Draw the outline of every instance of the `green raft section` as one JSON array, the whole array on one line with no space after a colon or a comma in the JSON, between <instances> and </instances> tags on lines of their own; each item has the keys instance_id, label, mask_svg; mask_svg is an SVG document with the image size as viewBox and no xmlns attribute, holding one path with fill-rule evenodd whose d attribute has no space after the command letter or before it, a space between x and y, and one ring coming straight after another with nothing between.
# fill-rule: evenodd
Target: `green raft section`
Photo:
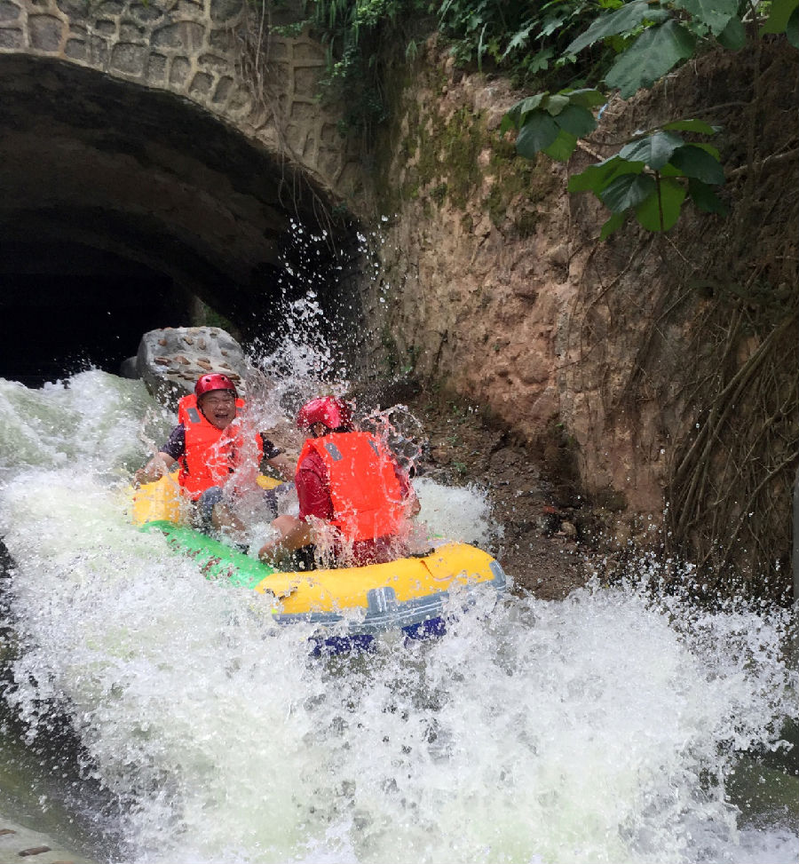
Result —
<instances>
[{"instance_id":1,"label":"green raft section","mask_svg":"<svg viewBox=\"0 0 799 864\"><path fill-rule=\"evenodd\" d=\"M443 630L442 618L452 590L456 589L458 606L465 609L473 605L478 592L490 587L498 595L506 589L507 578L500 565L488 553L467 544L447 542L433 546L426 554L368 566L295 572L277 570L195 530L159 520L142 524L142 530L162 533L175 552L191 558L206 578L274 597L273 618L281 625L299 621L321 625L342 625L348 636L370 636L390 630L401 629L413 638L420 638L416 633L439 635Z\"/></svg>"},{"instance_id":2,"label":"green raft section","mask_svg":"<svg viewBox=\"0 0 799 864\"><path fill-rule=\"evenodd\" d=\"M198 563L204 575L210 579L226 579L235 587L252 589L266 578L278 572L273 568L195 530L166 521L145 522L140 529L147 532L158 531L165 535L169 544Z\"/></svg>"}]
</instances>

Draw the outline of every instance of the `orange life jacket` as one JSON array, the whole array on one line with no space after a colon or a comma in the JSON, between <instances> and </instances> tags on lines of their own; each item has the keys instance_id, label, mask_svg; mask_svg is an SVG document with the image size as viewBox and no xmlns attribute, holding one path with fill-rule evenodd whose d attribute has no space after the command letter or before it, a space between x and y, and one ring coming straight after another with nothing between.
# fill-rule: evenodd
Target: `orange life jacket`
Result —
<instances>
[{"instance_id":1,"label":"orange life jacket","mask_svg":"<svg viewBox=\"0 0 799 864\"><path fill-rule=\"evenodd\" d=\"M400 532L405 521L402 488L395 472L393 460L380 440L368 432L342 432L306 440L298 462L298 466L310 452L315 451L321 458L327 470L329 487L333 509L332 525L336 525L346 539L356 541L396 535Z\"/></svg>"},{"instance_id":2,"label":"orange life jacket","mask_svg":"<svg viewBox=\"0 0 799 864\"><path fill-rule=\"evenodd\" d=\"M239 424L235 421L222 431L209 422L198 407L196 396L191 393L180 400L178 408L178 421L184 425L185 443L184 453L178 460L180 465L179 482L191 499L196 501L209 487L224 486L232 473L239 466L241 453L247 450L256 454L259 463L264 454L261 436L255 435L255 450L247 442ZM236 399L237 415L244 408L244 400Z\"/></svg>"}]
</instances>

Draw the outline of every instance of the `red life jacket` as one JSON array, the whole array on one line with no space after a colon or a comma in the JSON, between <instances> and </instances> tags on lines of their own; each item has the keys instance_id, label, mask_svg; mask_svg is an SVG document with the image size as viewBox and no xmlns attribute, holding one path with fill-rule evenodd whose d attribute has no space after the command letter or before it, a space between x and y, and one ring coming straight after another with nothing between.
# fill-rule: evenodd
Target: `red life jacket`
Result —
<instances>
[{"instance_id":1,"label":"red life jacket","mask_svg":"<svg viewBox=\"0 0 799 864\"><path fill-rule=\"evenodd\" d=\"M185 431L185 444L184 453L178 460L180 465L179 482L192 500L197 500L209 487L225 485L230 476L239 465L242 452L248 450L257 454L258 464L263 456L263 447L260 434L255 436L255 450L246 440L239 424L235 421L222 430L210 423L199 409L196 396L191 393L180 400L178 410L178 419ZM237 414L244 408L244 400L236 399Z\"/></svg>"},{"instance_id":2,"label":"red life jacket","mask_svg":"<svg viewBox=\"0 0 799 864\"><path fill-rule=\"evenodd\" d=\"M329 487L333 509L332 524L338 527L345 539L354 541L369 540L399 534L405 522L402 487L395 472L394 461L380 440L368 432L343 432L306 440L297 465L313 450L322 460L327 470Z\"/></svg>"}]
</instances>

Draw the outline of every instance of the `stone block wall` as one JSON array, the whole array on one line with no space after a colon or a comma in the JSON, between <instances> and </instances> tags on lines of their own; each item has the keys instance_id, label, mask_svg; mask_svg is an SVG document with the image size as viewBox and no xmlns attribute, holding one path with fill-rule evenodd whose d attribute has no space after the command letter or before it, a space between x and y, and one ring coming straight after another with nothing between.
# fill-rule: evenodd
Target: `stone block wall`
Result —
<instances>
[{"instance_id":1,"label":"stone block wall","mask_svg":"<svg viewBox=\"0 0 799 864\"><path fill-rule=\"evenodd\" d=\"M243 53L252 42L252 28L260 25L243 0L100 0L0 0L0 54L20 54L54 58L149 88L165 90L196 103L307 174L336 199L358 193L361 172L355 152L336 132L336 111L320 105L316 96L317 79L324 64L323 48L305 34L292 39L271 33L263 42L257 77L245 73L247 63Z\"/></svg>"},{"instance_id":2,"label":"stone block wall","mask_svg":"<svg viewBox=\"0 0 799 864\"><path fill-rule=\"evenodd\" d=\"M796 448L796 415L787 410L796 394L796 198L779 193L796 185L797 158L787 113L796 102L795 50L775 43L761 55L723 53L686 66L662 86L629 101L611 100L596 136L565 165L542 157L533 163L516 157L512 143L498 134L503 114L521 96L502 81L457 70L445 50L432 43L397 98L395 122L383 146L382 215L374 253L380 265L364 279L363 298L373 340L367 361L380 372L410 370L439 389L482 407L545 459L547 470L561 471L561 449L572 453L582 496L633 524L640 536L673 542L657 529L681 523L679 540L698 560L735 559L746 573L775 571L771 586L783 585ZM729 173L724 193L733 210L729 219L688 208L667 236L650 234L630 223L603 244L597 238L608 213L591 196L567 194L567 176L610 154L637 129L650 128L677 116L701 116L725 128L723 159ZM689 512L679 485L693 481L686 453L744 363L762 349L773 361L762 385L740 390L723 426L711 436L703 466L714 492ZM755 62L761 63L765 101L757 116L738 107L750 104ZM740 137L752 121L759 135L751 166ZM742 286L758 284L760 293L741 299Z\"/></svg>"}]
</instances>

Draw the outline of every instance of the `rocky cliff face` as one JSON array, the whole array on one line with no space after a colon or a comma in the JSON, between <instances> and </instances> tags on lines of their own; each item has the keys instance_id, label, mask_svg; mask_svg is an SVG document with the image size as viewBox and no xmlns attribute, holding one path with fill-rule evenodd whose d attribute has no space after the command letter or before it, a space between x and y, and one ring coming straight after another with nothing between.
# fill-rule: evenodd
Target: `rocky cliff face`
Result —
<instances>
[{"instance_id":1,"label":"rocky cliff face","mask_svg":"<svg viewBox=\"0 0 799 864\"><path fill-rule=\"evenodd\" d=\"M515 157L512 144L499 138L501 115L518 97L503 83L461 73L433 43L398 95L394 125L380 148L378 199L385 226L379 251L379 275L364 287L367 316L380 337L372 346L371 360L413 372L481 405L557 471L576 469L579 489L645 532L680 523L681 538L700 560L730 525L744 519L742 498L753 508L766 487L777 508L768 519L784 520L785 530L765 541L768 554L752 556L742 523L726 545L746 551L749 569L788 555L791 467L796 450L797 425L791 409L796 388L796 199L781 195L782 188L796 188L795 133L786 112L796 101L795 51L773 43L749 53L703 58L634 102L611 101L592 141L565 166L541 158L535 164ZM729 219L692 212L665 238L628 225L603 244L596 239L607 214L587 196L569 196L566 176L611 153L631 132L677 116L696 116L727 127L721 154L730 169L726 191L732 210ZM758 402L756 376L736 391L735 378L758 351L769 353L773 391ZM762 462L747 480L729 466L746 459ZM694 441L705 433L704 463L697 463ZM707 507L715 507L718 525L707 527ZM775 438L769 431L769 417L781 427ZM734 423L751 412L746 430Z\"/></svg>"}]
</instances>

